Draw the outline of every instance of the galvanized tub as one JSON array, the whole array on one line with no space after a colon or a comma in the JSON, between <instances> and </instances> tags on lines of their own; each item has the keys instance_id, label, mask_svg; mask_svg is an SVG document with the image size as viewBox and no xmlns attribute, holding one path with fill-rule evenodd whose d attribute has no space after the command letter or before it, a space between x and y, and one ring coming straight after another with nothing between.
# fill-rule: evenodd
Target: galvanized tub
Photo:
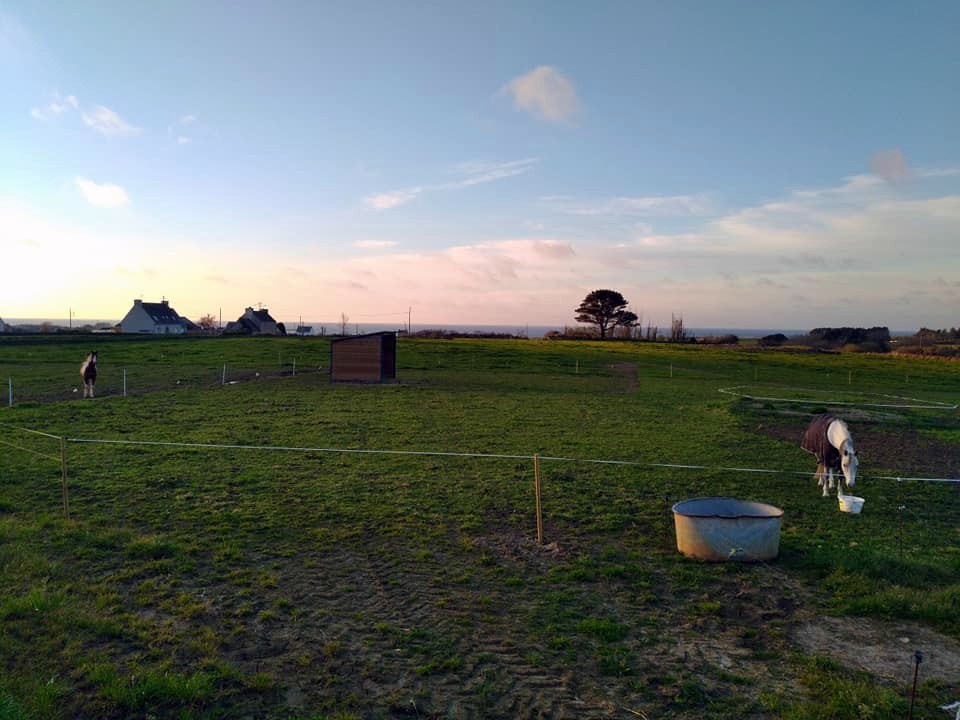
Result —
<instances>
[{"instance_id":1,"label":"galvanized tub","mask_svg":"<svg viewBox=\"0 0 960 720\"><path fill-rule=\"evenodd\" d=\"M778 556L780 534L783 510L769 504L726 497L706 497L682 501L673 505L678 550L686 556L708 561L731 561L752 562L772 559Z\"/></svg>"}]
</instances>

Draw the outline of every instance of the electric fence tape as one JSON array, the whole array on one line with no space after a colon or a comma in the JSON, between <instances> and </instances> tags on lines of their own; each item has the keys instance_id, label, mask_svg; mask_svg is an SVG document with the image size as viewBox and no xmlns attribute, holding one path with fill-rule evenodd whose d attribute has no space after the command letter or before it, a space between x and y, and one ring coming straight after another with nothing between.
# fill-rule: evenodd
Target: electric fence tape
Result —
<instances>
[{"instance_id":1,"label":"electric fence tape","mask_svg":"<svg viewBox=\"0 0 960 720\"><path fill-rule=\"evenodd\" d=\"M227 449L294 452L310 452L377 455L424 456L502 459L533 460L535 455L517 454L475 453L432 451L332 448L326 447L272 446L213 443L199 443L81 438L66 438L66 442L92 444L205 449ZM539 459L545 461L672 469L684 469L782 475L810 476L811 472L752 468L666 463L648 463L636 461L577 458L539 455ZM929 478L894 476L862 475L868 479L873 479L924 482L960 483L960 478Z\"/></svg>"},{"instance_id":2,"label":"electric fence tape","mask_svg":"<svg viewBox=\"0 0 960 720\"><path fill-rule=\"evenodd\" d=\"M725 394L750 400L793 403L798 404L813 404L858 407L868 407L898 409L957 410L958 406L936 401L882 394L878 396L899 400L911 401L915 403L933 403L928 405L855 402L813 399L789 398L756 396L736 391L749 386L740 385L726 388L719 388L718 391ZM811 392L819 392L814 390L807 390Z\"/></svg>"}]
</instances>

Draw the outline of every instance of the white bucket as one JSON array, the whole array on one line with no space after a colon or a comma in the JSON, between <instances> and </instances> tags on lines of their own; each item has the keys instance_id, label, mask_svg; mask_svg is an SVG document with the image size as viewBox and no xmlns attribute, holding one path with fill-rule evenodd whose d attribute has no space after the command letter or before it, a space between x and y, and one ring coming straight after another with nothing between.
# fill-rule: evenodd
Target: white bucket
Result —
<instances>
[{"instance_id":1,"label":"white bucket","mask_svg":"<svg viewBox=\"0 0 960 720\"><path fill-rule=\"evenodd\" d=\"M856 514L859 514L865 501L864 498L855 496L838 494L839 506L840 511Z\"/></svg>"}]
</instances>

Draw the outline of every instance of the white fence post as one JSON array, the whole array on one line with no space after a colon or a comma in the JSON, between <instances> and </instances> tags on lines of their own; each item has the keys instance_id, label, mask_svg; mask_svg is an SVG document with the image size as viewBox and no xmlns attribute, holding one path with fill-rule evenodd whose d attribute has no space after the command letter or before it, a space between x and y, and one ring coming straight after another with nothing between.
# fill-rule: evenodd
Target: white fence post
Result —
<instances>
[{"instance_id":1,"label":"white fence post","mask_svg":"<svg viewBox=\"0 0 960 720\"><path fill-rule=\"evenodd\" d=\"M226 370L226 364L223 365L221 384L223 385L225 384Z\"/></svg>"}]
</instances>

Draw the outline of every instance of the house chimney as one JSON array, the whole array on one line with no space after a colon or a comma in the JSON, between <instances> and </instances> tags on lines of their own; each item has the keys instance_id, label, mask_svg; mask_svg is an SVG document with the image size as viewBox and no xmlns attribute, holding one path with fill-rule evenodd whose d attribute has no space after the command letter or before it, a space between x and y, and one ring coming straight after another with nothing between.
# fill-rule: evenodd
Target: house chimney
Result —
<instances>
[{"instance_id":1,"label":"house chimney","mask_svg":"<svg viewBox=\"0 0 960 720\"><path fill-rule=\"evenodd\" d=\"M143 304L142 303L142 299L136 299L133 301L135 306Z\"/></svg>"}]
</instances>

